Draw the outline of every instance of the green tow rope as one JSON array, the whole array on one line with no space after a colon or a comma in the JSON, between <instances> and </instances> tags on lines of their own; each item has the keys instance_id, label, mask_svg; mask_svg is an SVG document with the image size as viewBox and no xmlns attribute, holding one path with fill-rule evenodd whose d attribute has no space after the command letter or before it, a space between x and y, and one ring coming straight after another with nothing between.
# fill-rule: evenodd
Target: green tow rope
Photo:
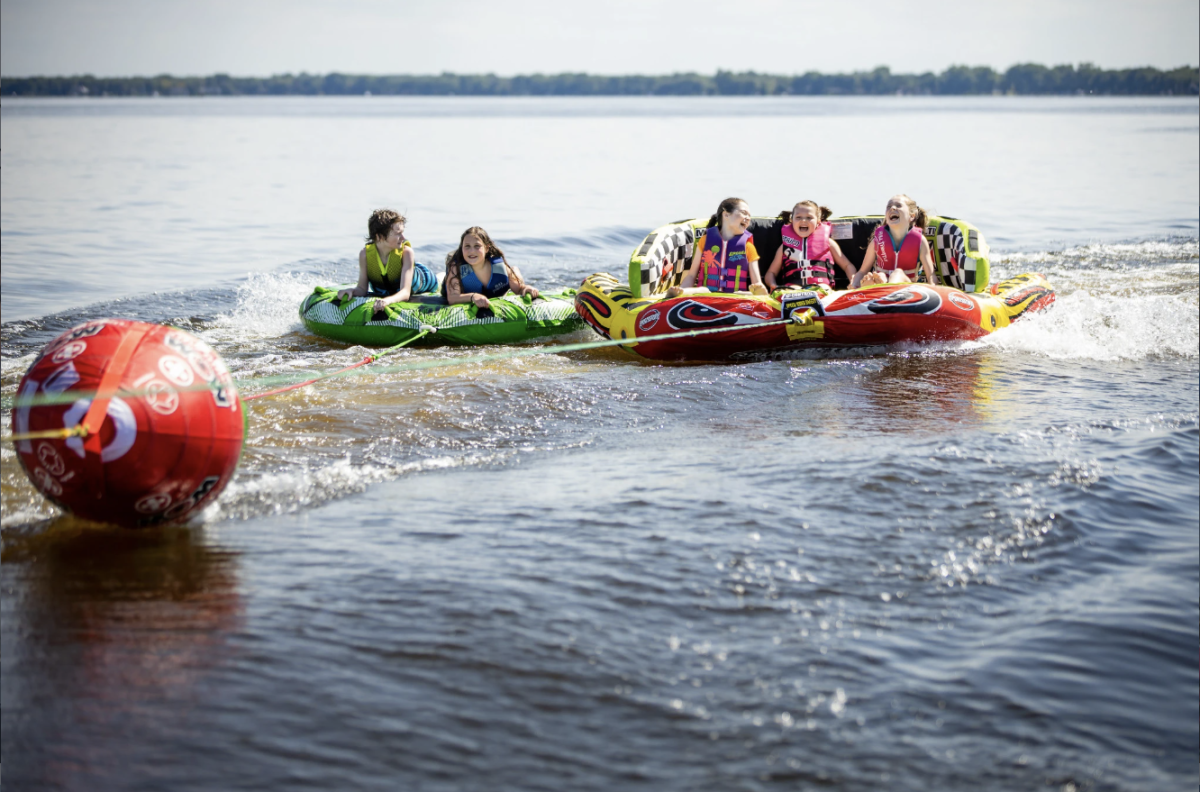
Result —
<instances>
[{"instance_id":1,"label":"green tow rope","mask_svg":"<svg viewBox=\"0 0 1200 792\"><path fill-rule=\"evenodd\" d=\"M783 324L803 324L812 320L797 313L793 318L773 320L747 325L737 325L675 332L641 339L617 339L524 349L514 349L501 353L478 355L460 358L417 361L375 369L381 373L436 369L468 364L503 361L517 358L621 346L630 347L640 343L694 337L711 334ZM366 357L358 363L302 381L241 398L246 401L279 394L345 374L368 365L438 330L430 325L422 325L419 333L403 342ZM26 407L70 403L80 399L95 398L95 391L65 391L60 393L40 394L27 397L6 397L0 407L5 410ZM173 389L179 392L216 390L226 385L218 382L206 383ZM283 382L291 377L282 376L278 378L257 378L234 383L240 389L252 382L259 384L272 381ZM121 390L121 396L132 398L144 397L152 392L148 389ZM0 439L14 441L34 438L23 435L8 435Z\"/></svg>"}]
</instances>

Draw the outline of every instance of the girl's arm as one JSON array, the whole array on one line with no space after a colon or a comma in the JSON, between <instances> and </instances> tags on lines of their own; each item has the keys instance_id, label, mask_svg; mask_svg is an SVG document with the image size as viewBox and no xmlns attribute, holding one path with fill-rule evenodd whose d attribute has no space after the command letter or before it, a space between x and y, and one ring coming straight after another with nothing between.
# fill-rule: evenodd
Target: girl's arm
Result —
<instances>
[{"instance_id":1,"label":"girl's arm","mask_svg":"<svg viewBox=\"0 0 1200 792\"><path fill-rule=\"evenodd\" d=\"M752 294L765 295L768 293L762 281L760 266L760 259L756 247L752 240L747 240L746 247L746 254L750 283L749 290Z\"/></svg>"},{"instance_id":2,"label":"girl's arm","mask_svg":"<svg viewBox=\"0 0 1200 792\"><path fill-rule=\"evenodd\" d=\"M932 261L931 251L927 240L923 236L919 255L920 261L926 275L926 283L932 285L936 285L934 278L934 271Z\"/></svg>"},{"instance_id":3,"label":"girl's arm","mask_svg":"<svg viewBox=\"0 0 1200 792\"><path fill-rule=\"evenodd\" d=\"M783 250L782 244L777 250L773 259L764 277L765 283L768 289L773 290L778 288L777 277L780 273L781 269Z\"/></svg>"},{"instance_id":4,"label":"girl's arm","mask_svg":"<svg viewBox=\"0 0 1200 792\"><path fill-rule=\"evenodd\" d=\"M337 296L339 300L351 297L364 297L367 293L368 283L365 248L359 252L359 278L358 285L351 289L343 289L338 291Z\"/></svg>"},{"instance_id":5,"label":"girl's arm","mask_svg":"<svg viewBox=\"0 0 1200 792\"><path fill-rule=\"evenodd\" d=\"M864 256L863 263L857 272L852 276L850 288L858 288L864 275L870 271L874 265L876 256L873 243L868 247Z\"/></svg>"},{"instance_id":6,"label":"girl's arm","mask_svg":"<svg viewBox=\"0 0 1200 792\"><path fill-rule=\"evenodd\" d=\"M519 271L515 266L509 264L505 260L505 265L508 273L510 284L510 289L518 296L528 296L532 299L536 299L539 295L539 290L527 284Z\"/></svg>"},{"instance_id":7,"label":"girl's arm","mask_svg":"<svg viewBox=\"0 0 1200 792\"><path fill-rule=\"evenodd\" d=\"M452 265L448 265L445 280L447 302L451 305L466 303L474 303L477 307L484 308L490 305L489 301L483 294L471 292L461 292L461 280L457 277L451 277L449 269Z\"/></svg>"},{"instance_id":8,"label":"girl's arm","mask_svg":"<svg viewBox=\"0 0 1200 792\"><path fill-rule=\"evenodd\" d=\"M768 293L766 288L763 284L762 278L760 274L759 258L749 262L750 286L750 292L754 294L760 294L764 295Z\"/></svg>"},{"instance_id":9,"label":"girl's arm","mask_svg":"<svg viewBox=\"0 0 1200 792\"><path fill-rule=\"evenodd\" d=\"M852 282L856 274L852 264L842 251L836 241L829 239L829 246L835 262L840 266Z\"/></svg>"}]
</instances>

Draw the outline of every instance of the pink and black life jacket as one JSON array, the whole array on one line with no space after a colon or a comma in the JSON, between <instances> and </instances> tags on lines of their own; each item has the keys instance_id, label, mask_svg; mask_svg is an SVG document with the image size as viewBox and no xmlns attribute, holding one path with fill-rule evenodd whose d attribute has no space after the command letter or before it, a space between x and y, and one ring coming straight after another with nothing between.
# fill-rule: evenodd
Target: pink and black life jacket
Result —
<instances>
[{"instance_id":1,"label":"pink and black life jacket","mask_svg":"<svg viewBox=\"0 0 1200 792\"><path fill-rule=\"evenodd\" d=\"M914 281L919 264L921 245L923 238L921 228L912 227L903 238L897 251L890 232L886 224L881 224L874 230L873 239L876 255L876 267L882 271L903 270L910 279Z\"/></svg>"},{"instance_id":2,"label":"pink and black life jacket","mask_svg":"<svg viewBox=\"0 0 1200 792\"><path fill-rule=\"evenodd\" d=\"M715 292L732 292L748 289L750 282L748 252L754 250L752 234L748 231L744 232L739 236L727 241L723 239L718 228L710 227L706 231L702 249L701 264L703 269L702 284Z\"/></svg>"},{"instance_id":3,"label":"pink and black life jacket","mask_svg":"<svg viewBox=\"0 0 1200 792\"><path fill-rule=\"evenodd\" d=\"M781 268L780 285L798 286L833 285L832 252L829 244L831 227L829 223L823 222L807 237L799 237L790 223L781 228L783 254Z\"/></svg>"}]
</instances>

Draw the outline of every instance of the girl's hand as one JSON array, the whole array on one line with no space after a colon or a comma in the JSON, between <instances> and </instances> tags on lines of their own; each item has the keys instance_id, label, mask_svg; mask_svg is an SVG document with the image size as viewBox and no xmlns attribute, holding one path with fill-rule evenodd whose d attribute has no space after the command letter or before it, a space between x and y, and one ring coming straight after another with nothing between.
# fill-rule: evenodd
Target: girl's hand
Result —
<instances>
[{"instance_id":1,"label":"girl's hand","mask_svg":"<svg viewBox=\"0 0 1200 792\"><path fill-rule=\"evenodd\" d=\"M534 287L530 286L526 286L523 296L527 296L533 299L538 298L540 294L539 290Z\"/></svg>"},{"instance_id":2,"label":"girl's hand","mask_svg":"<svg viewBox=\"0 0 1200 792\"><path fill-rule=\"evenodd\" d=\"M482 294L475 293L470 296L473 304L480 308L486 308L490 307L490 301Z\"/></svg>"},{"instance_id":3,"label":"girl's hand","mask_svg":"<svg viewBox=\"0 0 1200 792\"><path fill-rule=\"evenodd\" d=\"M769 293L765 286L761 284L751 284L750 288L750 292L755 295L765 296Z\"/></svg>"},{"instance_id":4,"label":"girl's hand","mask_svg":"<svg viewBox=\"0 0 1200 792\"><path fill-rule=\"evenodd\" d=\"M862 278L861 274L856 273L850 280L849 288L851 290L860 288Z\"/></svg>"}]
</instances>

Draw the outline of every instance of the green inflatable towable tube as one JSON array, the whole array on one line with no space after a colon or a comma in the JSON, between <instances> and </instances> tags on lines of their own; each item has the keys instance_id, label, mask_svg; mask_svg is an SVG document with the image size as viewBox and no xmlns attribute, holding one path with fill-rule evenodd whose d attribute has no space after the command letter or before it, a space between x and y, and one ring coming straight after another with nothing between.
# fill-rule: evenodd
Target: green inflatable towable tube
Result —
<instances>
[{"instance_id":1,"label":"green inflatable towable tube","mask_svg":"<svg viewBox=\"0 0 1200 792\"><path fill-rule=\"evenodd\" d=\"M449 305L438 295L415 295L410 302L392 303L381 313L372 313L376 297L337 299L338 287L318 287L301 303L299 311L302 322L309 331L324 338L368 347L388 347L407 341L420 333L423 327L433 327L437 331L422 338L418 343L468 345L511 344L575 331L583 325L574 307L574 289L542 294L536 299L508 294L490 301L490 309L480 309L472 303Z\"/></svg>"}]
</instances>

